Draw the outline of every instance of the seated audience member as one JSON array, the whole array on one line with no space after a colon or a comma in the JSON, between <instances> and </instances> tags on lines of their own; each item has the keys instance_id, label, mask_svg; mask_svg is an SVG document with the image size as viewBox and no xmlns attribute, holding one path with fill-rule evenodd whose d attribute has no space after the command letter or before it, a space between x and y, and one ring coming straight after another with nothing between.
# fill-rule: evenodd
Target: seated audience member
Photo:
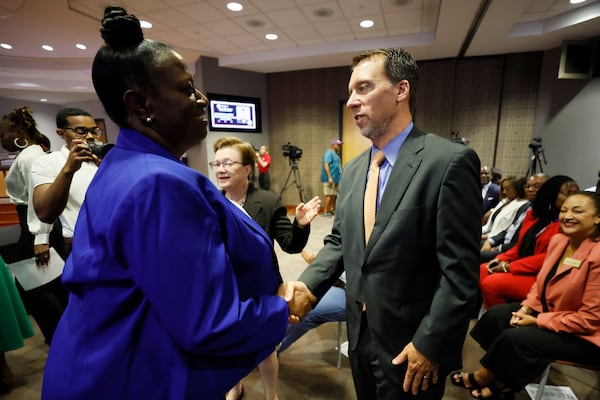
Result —
<instances>
[{"instance_id":1,"label":"seated audience member","mask_svg":"<svg viewBox=\"0 0 600 400\"><path fill-rule=\"evenodd\" d=\"M492 167L491 170L491 181L496 184L500 185L503 177L502 173L498 168L494 167Z\"/></svg>"},{"instance_id":2,"label":"seated audience member","mask_svg":"<svg viewBox=\"0 0 600 400\"><path fill-rule=\"evenodd\" d=\"M310 223L316 216L320 207L320 198L316 196L308 202L299 204L295 211L295 218L292 223L288 217L286 208L277 194L260 188L254 185L251 178L255 176L254 169L257 156L251 144L243 141L236 137L224 137L214 142L215 159L210 165L215 174L218 184L226 198L244 209L287 254L299 253L306 246L310 231Z\"/></svg>"},{"instance_id":3,"label":"seated audience member","mask_svg":"<svg viewBox=\"0 0 600 400\"><path fill-rule=\"evenodd\" d=\"M19 295L12 276L1 256L0 259L0 350L0 395L11 392L14 382L14 378L10 368L5 357L6 352L20 348L24 346L24 339L34 335L34 330L29 320L23 304Z\"/></svg>"},{"instance_id":4,"label":"seated audience member","mask_svg":"<svg viewBox=\"0 0 600 400\"><path fill-rule=\"evenodd\" d=\"M481 189L483 205L482 216L484 215L491 209L499 202L500 189L499 185L496 184L491 181L491 175L489 167L484 165L480 170L480 175Z\"/></svg>"},{"instance_id":5,"label":"seated audience member","mask_svg":"<svg viewBox=\"0 0 600 400\"><path fill-rule=\"evenodd\" d=\"M514 219L519 208L528 202L525 196L524 186L525 182L524 178L518 178L513 175L502 180L501 184L502 194L503 197L500 203L496 206L487 223L482 228L482 240L486 240L489 236L494 236L508 228Z\"/></svg>"},{"instance_id":6,"label":"seated audience member","mask_svg":"<svg viewBox=\"0 0 600 400\"><path fill-rule=\"evenodd\" d=\"M226 391L271 353L283 336L289 320L304 317L314 297L307 296L308 289L296 283L287 285L281 282L271 240L246 214L224 197L207 177L185 165L180 158L189 148L202 143L207 134L207 98L194 86L194 78L182 56L168 45L144 38L139 19L119 7L106 7L101 30L105 43L98 51L93 61L92 78L96 92L107 113L120 128L115 145L103 161L88 190L75 227L72 252L65 265L62 282L70 293L69 304L57 328L45 367L42 391L42 399L224 399Z\"/></svg>"},{"instance_id":7,"label":"seated audience member","mask_svg":"<svg viewBox=\"0 0 600 400\"><path fill-rule=\"evenodd\" d=\"M216 141L213 146L215 153L214 160L209 164L215 173L218 184L226 198L237 206L242 207L253 220L257 222L272 240L278 242L283 251L290 253L297 253L302 251L306 244L310 233L310 223L318 214L320 207L320 198L316 196L308 202L299 204L296 208L295 221L291 222L287 216L287 211L279 196L272 192L254 186L252 179L257 160L257 156L252 145L235 137L224 137ZM259 364L259 369L264 386L267 400L277 399L278 359L274 350L266 359ZM239 381L227 395L227 399L239 399L243 393L243 386Z\"/></svg>"},{"instance_id":8,"label":"seated audience member","mask_svg":"<svg viewBox=\"0 0 600 400\"><path fill-rule=\"evenodd\" d=\"M285 335L278 350L278 354L284 351L308 331L324 323L331 322L339 322L347 320L345 311L346 305L346 294L345 290L346 276L344 271L337 281L325 294L317 304L306 316L303 320L296 324L289 324ZM302 256L306 262L310 264L314 259L316 255L303 250Z\"/></svg>"},{"instance_id":9,"label":"seated audience member","mask_svg":"<svg viewBox=\"0 0 600 400\"><path fill-rule=\"evenodd\" d=\"M541 186L531 208L527 213L521 227L517 244L506 252L501 253L491 261L480 265L480 287L485 310L497 304L523 300L526 295L542 265L550 238L558 232L559 226L557 219L560 208L568 195L579 190L577 184L569 177L559 175L551 178Z\"/></svg>"},{"instance_id":10,"label":"seated audience member","mask_svg":"<svg viewBox=\"0 0 600 400\"><path fill-rule=\"evenodd\" d=\"M537 174L529 177L524 185L525 193L525 197L528 202L524 204L516 211L515 216L511 224L505 230L500 232L494 236L489 236L484 240L480 250L480 256L481 262L487 262L494 258L503 251L507 251L516 244L519 234L520 228L526 214L534 200L540 187L550 176L543 174Z\"/></svg>"},{"instance_id":11,"label":"seated audience member","mask_svg":"<svg viewBox=\"0 0 600 400\"><path fill-rule=\"evenodd\" d=\"M569 196L561 206L559 216L561 232L552 237L542 268L524 300L520 302L498 305L488 310L472 329L471 336L487 351L480 362L482 367L472 373L456 372L451 374L451 383L469 389L475 398L508 398L539 376L549 363L557 359L599 366L600 354L600 199L593 193L579 192Z\"/></svg>"}]
</instances>

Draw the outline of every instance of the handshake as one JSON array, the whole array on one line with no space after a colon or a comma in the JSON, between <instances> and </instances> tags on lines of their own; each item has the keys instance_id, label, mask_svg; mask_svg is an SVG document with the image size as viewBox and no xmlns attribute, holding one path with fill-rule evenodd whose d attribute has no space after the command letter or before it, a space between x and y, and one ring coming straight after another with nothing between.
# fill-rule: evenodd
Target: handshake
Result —
<instances>
[{"instance_id":1,"label":"handshake","mask_svg":"<svg viewBox=\"0 0 600 400\"><path fill-rule=\"evenodd\" d=\"M306 314L310 311L317 300L304 283L299 281L294 281L290 282L285 282L280 285L276 294L285 299L288 304L290 312L288 318L288 322L292 323L296 323L306 316Z\"/></svg>"}]
</instances>

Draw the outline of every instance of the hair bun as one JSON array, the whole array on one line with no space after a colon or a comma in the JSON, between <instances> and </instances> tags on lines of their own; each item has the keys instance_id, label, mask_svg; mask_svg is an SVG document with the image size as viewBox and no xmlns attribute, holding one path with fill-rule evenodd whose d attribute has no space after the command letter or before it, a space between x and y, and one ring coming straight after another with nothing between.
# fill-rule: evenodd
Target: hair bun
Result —
<instances>
[{"instance_id":1,"label":"hair bun","mask_svg":"<svg viewBox=\"0 0 600 400\"><path fill-rule=\"evenodd\" d=\"M111 6L106 8L102 22L101 35L107 44L115 48L122 48L135 47L141 43L144 39L139 20L133 15L127 14L126 10L120 7Z\"/></svg>"}]
</instances>

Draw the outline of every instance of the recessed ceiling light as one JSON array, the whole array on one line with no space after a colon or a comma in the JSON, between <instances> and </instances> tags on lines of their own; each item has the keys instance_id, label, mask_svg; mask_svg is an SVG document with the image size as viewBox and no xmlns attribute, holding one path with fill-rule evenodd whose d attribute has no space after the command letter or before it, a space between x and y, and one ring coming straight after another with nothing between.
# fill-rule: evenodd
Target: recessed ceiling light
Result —
<instances>
[{"instance_id":1,"label":"recessed ceiling light","mask_svg":"<svg viewBox=\"0 0 600 400\"><path fill-rule=\"evenodd\" d=\"M47 51L52 51L54 50L52 46L48 45L44 44L46 45L42 45L42 48Z\"/></svg>"},{"instance_id":2,"label":"recessed ceiling light","mask_svg":"<svg viewBox=\"0 0 600 400\"><path fill-rule=\"evenodd\" d=\"M153 24L151 22L143 20L140 21L140 26L145 29L149 29L153 27Z\"/></svg>"},{"instance_id":3,"label":"recessed ceiling light","mask_svg":"<svg viewBox=\"0 0 600 400\"><path fill-rule=\"evenodd\" d=\"M570 4L577 4L585 2L587 0L570 0Z\"/></svg>"},{"instance_id":4,"label":"recessed ceiling light","mask_svg":"<svg viewBox=\"0 0 600 400\"><path fill-rule=\"evenodd\" d=\"M360 22L360 26L363 28L370 28L374 26L374 21L370 20L364 20Z\"/></svg>"},{"instance_id":5,"label":"recessed ceiling light","mask_svg":"<svg viewBox=\"0 0 600 400\"><path fill-rule=\"evenodd\" d=\"M83 44L79 43L78 43L74 46L77 48L81 50L86 50L87 48L88 47Z\"/></svg>"},{"instance_id":6,"label":"recessed ceiling light","mask_svg":"<svg viewBox=\"0 0 600 400\"><path fill-rule=\"evenodd\" d=\"M12 49L12 45L11 45L7 43L0 43L0 47L4 48L5 49L10 49L8 50Z\"/></svg>"},{"instance_id":7,"label":"recessed ceiling light","mask_svg":"<svg viewBox=\"0 0 600 400\"><path fill-rule=\"evenodd\" d=\"M42 98L41 97L40 102L47 102L47 99L46 98Z\"/></svg>"},{"instance_id":8,"label":"recessed ceiling light","mask_svg":"<svg viewBox=\"0 0 600 400\"><path fill-rule=\"evenodd\" d=\"M242 11L244 7L243 6L242 4L235 2L231 2L227 4L227 8L231 11L238 12Z\"/></svg>"},{"instance_id":9,"label":"recessed ceiling light","mask_svg":"<svg viewBox=\"0 0 600 400\"><path fill-rule=\"evenodd\" d=\"M269 33L265 35L265 38L268 40L276 40L278 39L278 35L273 33Z\"/></svg>"}]
</instances>

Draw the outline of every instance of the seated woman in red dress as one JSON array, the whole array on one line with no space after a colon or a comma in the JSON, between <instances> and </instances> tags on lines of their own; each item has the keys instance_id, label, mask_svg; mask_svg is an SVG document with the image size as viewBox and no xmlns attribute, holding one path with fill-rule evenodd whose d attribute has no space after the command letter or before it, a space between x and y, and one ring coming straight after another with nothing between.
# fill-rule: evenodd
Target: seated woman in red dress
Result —
<instances>
[{"instance_id":1,"label":"seated woman in red dress","mask_svg":"<svg viewBox=\"0 0 600 400\"><path fill-rule=\"evenodd\" d=\"M488 263L481 263L480 268L480 286L484 308L488 309L495 305L524 299L535 280L536 276L542 265L550 239L558 232L559 226L557 219L560 208L567 196L579 190L578 185L569 177L558 175L546 181L540 188L530 210L527 213L521 227L517 244L505 252L500 254Z\"/></svg>"}]
</instances>

